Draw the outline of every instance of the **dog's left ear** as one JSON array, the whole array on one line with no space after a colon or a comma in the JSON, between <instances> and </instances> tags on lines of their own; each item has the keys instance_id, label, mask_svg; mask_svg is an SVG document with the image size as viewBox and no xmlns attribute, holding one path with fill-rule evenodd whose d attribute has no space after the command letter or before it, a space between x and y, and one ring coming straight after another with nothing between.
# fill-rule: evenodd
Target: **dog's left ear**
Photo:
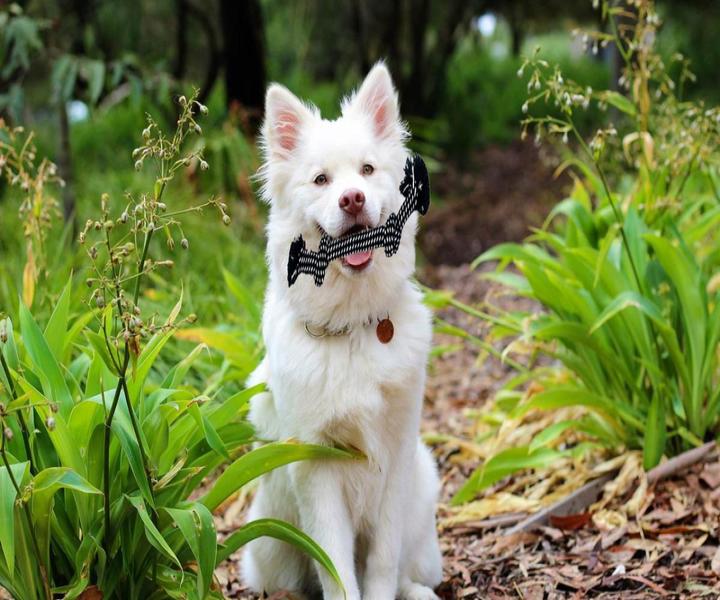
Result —
<instances>
[{"instance_id":1,"label":"dog's left ear","mask_svg":"<svg viewBox=\"0 0 720 600\"><path fill-rule=\"evenodd\" d=\"M379 62L371 69L357 93L343 107L343 115L356 111L360 111L371 117L374 127L377 137L386 138L398 134L402 136L403 129L400 121L397 92L395 91L389 71L383 62Z\"/></svg>"}]
</instances>

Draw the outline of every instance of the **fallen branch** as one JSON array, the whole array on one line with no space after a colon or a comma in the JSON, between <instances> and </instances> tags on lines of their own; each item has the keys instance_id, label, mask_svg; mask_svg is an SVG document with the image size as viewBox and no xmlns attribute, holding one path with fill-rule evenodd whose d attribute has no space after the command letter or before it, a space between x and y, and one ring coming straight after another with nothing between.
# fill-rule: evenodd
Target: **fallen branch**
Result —
<instances>
[{"instance_id":1,"label":"fallen branch","mask_svg":"<svg viewBox=\"0 0 720 600\"><path fill-rule=\"evenodd\" d=\"M687 451L655 467L647 472L647 480L650 485L660 480L672 475L681 470L698 462L716 448L716 442L712 441L707 443L702 446Z\"/></svg>"},{"instance_id":2,"label":"fallen branch","mask_svg":"<svg viewBox=\"0 0 720 600\"><path fill-rule=\"evenodd\" d=\"M551 516L564 516L583 512L598 499L604 486L615 477L618 471L613 471L587 483L564 498L528 517L506 531L504 535L510 535L522 532L526 532L548 524ZM649 485L670 476L698 462L707 456L717 445L714 441L685 452L646 472Z\"/></svg>"},{"instance_id":3,"label":"fallen branch","mask_svg":"<svg viewBox=\"0 0 720 600\"><path fill-rule=\"evenodd\" d=\"M564 516L583 512L586 508L597 500L605 484L614 478L618 471L612 471L587 483L564 498L530 516L505 532L506 536L522 532L526 532L548 524L551 516Z\"/></svg>"}]
</instances>

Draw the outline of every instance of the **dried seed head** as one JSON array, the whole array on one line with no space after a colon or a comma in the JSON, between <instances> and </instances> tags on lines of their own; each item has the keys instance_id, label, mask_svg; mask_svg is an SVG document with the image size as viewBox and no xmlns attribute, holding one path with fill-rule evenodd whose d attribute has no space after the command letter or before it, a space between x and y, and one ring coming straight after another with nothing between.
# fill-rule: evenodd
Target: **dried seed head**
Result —
<instances>
[{"instance_id":1,"label":"dried seed head","mask_svg":"<svg viewBox=\"0 0 720 600\"><path fill-rule=\"evenodd\" d=\"M96 306L99 308L104 308L105 306L105 301L103 297L104 296L98 295L95 300Z\"/></svg>"},{"instance_id":2,"label":"dried seed head","mask_svg":"<svg viewBox=\"0 0 720 600\"><path fill-rule=\"evenodd\" d=\"M160 201L157 205L158 209L163 212L165 211L167 207L165 203L161 202Z\"/></svg>"},{"instance_id":3,"label":"dried seed head","mask_svg":"<svg viewBox=\"0 0 720 600\"><path fill-rule=\"evenodd\" d=\"M204 160L201 159L200 162L200 169L204 171L208 169L209 167L208 163Z\"/></svg>"},{"instance_id":4,"label":"dried seed head","mask_svg":"<svg viewBox=\"0 0 720 600\"><path fill-rule=\"evenodd\" d=\"M9 427L5 427L3 431L4 436L7 441L11 441L12 440L14 436L13 432Z\"/></svg>"},{"instance_id":5,"label":"dried seed head","mask_svg":"<svg viewBox=\"0 0 720 600\"><path fill-rule=\"evenodd\" d=\"M189 247L189 242L186 238L182 238L180 243L182 248L186 251Z\"/></svg>"},{"instance_id":6,"label":"dried seed head","mask_svg":"<svg viewBox=\"0 0 720 600\"><path fill-rule=\"evenodd\" d=\"M55 421L54 417L51 416L46 419L45 423L46 427L49 431L53 431L55 428Z\"/></svg>"},{"instance_id":7,"label":"dried seed head","mask_svg":"<svg viewBox=\"0 0 720 600\"><path fill-rule=\"evenodd\" d=\"M143 163L142 159L140 159L136 161L134 165L135 170L139 171L142 169Z\"/></svg>"},{"instance_id":8,"label":"dried seed head","mask_svg":"<svg viewBox=\"0 0 720 600\"><path fill-rule=\"evenodd\" d=\"M188 323L195 323L197 319L197 315L193 313L191 313L187 318Z\"/></svg>"},{"instance_id":9,"label":"dried seed head","mask_svg":"<svg viewBox=\"0 0 720 600\"><path fill-rule=\"evenodd\" d=\"M127 212L128 211L123 211L120 218L120 222L124 224L127 223L129 216Z\"/></svg>"},{"instance_id":10,"label":"dried seed head","mask_svg":"<svg viewBox=\"0 0 720 600\"><path fill-rule=\"evenodd\" d=\"M4 403L2 402L0 402L0 416L4 416L6 413L6 407Z\"/></svg>"},{"instance_id":11,"label":"dried seed head","mask_svg":"<svg viewBox=\"0 0 720 600\"><path fill-rule=\"evenodd\" d=\"M231 220L229 216L230 215L224 214L222 218L222 220L223 224L227 226L230 225Z\"/></svg>"},{"instance_id":12,"label":"dried seed head","mask_svg":"<svg viewBox=\"0 0 720 600\"><path fill-rule=\"evenodd\" d=\"M90 288L94 284L95 280L96 279L91 278L87 278L89 279L86 279L86 286Z\"/></svg>"},{"instance_id":13,"label":"dried seed head","mask_svg":"<svg viewBox=\"0 0 720 600\"><path fill-rule=\"evenodd\" d=\"M6 343L8 338L6 320L2 320L0 323L0 343Z\"/></svg>"},{"instance_id":14,"label":"dried seed head","mask_svg":"<svg viewBox=\"0 0 720 600\"><path fill-rule=\"evenodd\" d=\"M58 413L59 409L59 408L58 404L53 402L53 403L50 404L51 411L54 413Z\"/></svg>"},{"instance_id":15,"label":"dried seed head","mask_svg":"<svg viewBox=\"0 0 720 600\"><path fill-rule=\"evenodd\" d=\"M175 247L175 242L173 238L169 237L168 239L167 237L167 246L170 251L174 251Z\"/></svg>"}]
</instances>

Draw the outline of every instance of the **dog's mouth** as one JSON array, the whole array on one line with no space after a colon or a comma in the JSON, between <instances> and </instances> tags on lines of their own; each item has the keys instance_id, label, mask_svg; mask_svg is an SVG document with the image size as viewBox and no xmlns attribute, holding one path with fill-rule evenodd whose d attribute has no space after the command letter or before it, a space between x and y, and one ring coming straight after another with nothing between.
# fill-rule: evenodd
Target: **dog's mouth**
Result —
<instances>
[{"instance_id":1,"label":"dog's mouth","mask_svg":"<svg viewBox=\"0 0 720 600\"><path fill-rule=\"evenodd\" d=\"M368 267L372 260L372 250L367 250L345 256L341 259L343 266L344 266L356 271L361 271ZM343 238L368 229L367 225L357 223L348 229L339 237Z\"/></svg>"}]
</instances>

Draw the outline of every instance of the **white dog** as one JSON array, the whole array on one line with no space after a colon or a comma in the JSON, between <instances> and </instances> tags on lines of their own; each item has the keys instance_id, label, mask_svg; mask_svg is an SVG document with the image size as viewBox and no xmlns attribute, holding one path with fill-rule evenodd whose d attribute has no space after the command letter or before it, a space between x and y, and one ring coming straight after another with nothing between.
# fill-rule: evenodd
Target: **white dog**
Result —
<instances>
[{"instance_id":1,"label":"white dog","mask_svg":"<svg viewBox=\"0 0 720 600\"><path fill-rule=\"evenodd\" d=\"M269 392L254 397L249 415L261 439L294 439L310 443L354 447L366 454L367 460L298 462L263 476L248 519L271 517L287 520L305 531L327 551L342 578L346 594L322 568L288 544L267 537L250 543L242 561L245 581L255 590L271 593L284 588L309 597L352 600L437 599L432 589L441 582L442 570L434 514L439 484L433 458L418 436L431 331L431 317L410 277L414 269L416 214L406 224L398 253L387 259L382 249L355 254L329 264L322 287L316 287L311 276L302 274L291 288L286 280L289 244L301 233L310 249L316 249L322 230L334 237L381 224L403 201L399 188L407 155L404 143L408 134L399 116L397 96L386 66L377 64L356 93L342 103L342 116L334 121L323 120L316 108L306 105L285 88L274 83L267 91L263 144L265 163L261 170L265 197L270 203L267 254L270 274L262 326L267 355L250 379L250 383L267 382ZM375 329L379 321L389 317L395 332L390 341Z\"/></svg>"}]
</instances>

